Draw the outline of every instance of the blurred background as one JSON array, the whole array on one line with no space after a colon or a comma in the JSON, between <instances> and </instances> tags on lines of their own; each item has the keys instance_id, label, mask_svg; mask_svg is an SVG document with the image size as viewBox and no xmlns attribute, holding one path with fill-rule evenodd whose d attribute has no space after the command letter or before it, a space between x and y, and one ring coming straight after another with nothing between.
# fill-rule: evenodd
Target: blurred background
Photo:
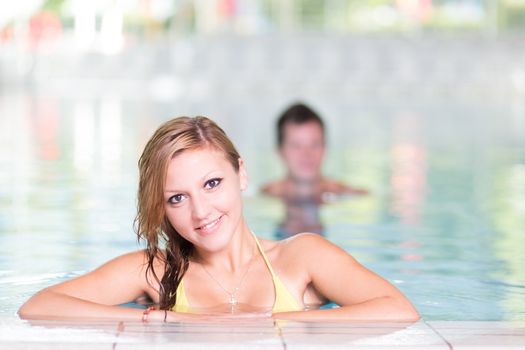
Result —
<instances>
[{"instance_id":1,"label":"blurred background","mask_svg":"<svg viewBox=\"0 0 525 350\"><path fill-rule=\"evenodd\" d=\"M147 139L161 122L178 115L206 115L216 120L234 140L248 167L251 184L246 196L246 214L255 232L270 239L283 216L283 203L258 195L259 185L284 174L275 150L274 123L282 109L299 99L314 107L328 123L328 151L324 173L370 191L371 195L337 201L319 208L326 236L346 249L366 265L388 278L411 298L427 320L525 320L525 0L78 0L0 0L0 316L12 317L20 304L36 290L96 267L109 258L138 247L133 231L138 158Z\"/></svg>"}]
</instances>

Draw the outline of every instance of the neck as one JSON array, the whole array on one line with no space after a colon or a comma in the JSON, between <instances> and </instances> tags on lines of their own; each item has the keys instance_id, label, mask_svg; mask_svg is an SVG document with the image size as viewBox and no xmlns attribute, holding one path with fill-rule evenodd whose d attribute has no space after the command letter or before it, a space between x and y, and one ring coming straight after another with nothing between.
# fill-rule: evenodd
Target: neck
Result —
<instances>
[{"instance_id":1,"label":"neck","mask_svg":"<svg viewBox=\"0 0 525 350\"><path fill-rule=\"evenodd\" d=\"M285 194L284 198L290 199L294 199L301 198L311 200L315 199L320 193L322 186L323 179L320 175L313 178L306 179L302 178L294 178L293 176L289 175L286 180L287 182Z\"/></svg>"},{"instance_id":2,"label":"neck","mask_svg":"<svg viewBox=\"0 0 525 350\"><path fill-rule=\"evenodd\" d=\"M215 252L203 251L196 251L197 262L210 269L215 271L220 270L234 274L243 272L247 263L251 261L257 248L251 231L244 222L240 229L235 232L228 245L220 251Z\"/></svg>"},{"instance_id":3,"label":"neck","mask_svg":"<svg viewBox=\"0 0 525 350\"><path fill-rule=\"evenodd\" d=\"M306 186L313 187L317 185L322 182L323 177L319 174L309 178L299 177L292 174L288 174L287 177L287 181L292 184L296 186Z\"/></svg>"}]
</instances>

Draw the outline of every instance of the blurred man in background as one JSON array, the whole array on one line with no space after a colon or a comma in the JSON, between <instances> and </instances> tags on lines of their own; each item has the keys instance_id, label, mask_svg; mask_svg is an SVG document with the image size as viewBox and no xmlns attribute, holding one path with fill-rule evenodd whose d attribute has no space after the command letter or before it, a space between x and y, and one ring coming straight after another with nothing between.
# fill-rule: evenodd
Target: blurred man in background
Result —
<instances>
[{"instance_id":1,"label":"blurred man in background","mask_svg":"<svg viewBox=\"0 0 525 350\"><path fill-rule=\"evenodd\" d=\"M285 202L287 213L286 218L280 228L283 235L292 235L304 231L322 233L322 226L319 219L318 208L320 204L340 195L359 195L368 194L367 190L353 187L322 175L322 164L325 152L325 127L323 121L316 112L304 104L296 103L287 108L278 119L277 126L277 141L279 154L285 164L287 173L284 178L267 184L262 187L262 193L281 198Z\"/></svg>"}]
</instances>

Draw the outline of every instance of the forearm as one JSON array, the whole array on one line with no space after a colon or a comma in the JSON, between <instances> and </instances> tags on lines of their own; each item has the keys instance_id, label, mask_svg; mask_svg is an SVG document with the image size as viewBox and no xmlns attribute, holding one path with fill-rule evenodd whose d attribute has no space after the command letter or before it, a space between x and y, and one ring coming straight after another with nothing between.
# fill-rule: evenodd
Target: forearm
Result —
<instances>
[{"instance_id":1,"label":"forearm","mask_svg":"<svg viewBox=\"0 0 525 350\"><path fill-rule=\"evenodd\" d=\"M143 310L139 309L100 304L70 296L65 294L45 290L31 297L17 312L22 319L38 319L61 318L77 318L87 319L91 318L104 319L134 320L139 321L142 319ZM150 316L153 320L153 315Z\"/></svg>"},{"instance_id":2,"label":"forearm","mask_svg":"<svg viewBox=\"0 0 525 350\"><path fill-rule=\"evenodd\" d=\"M419 315L412 305L408 301L395 299L390 297L381 297L357 304L330 309L323 309L304 311L275 313L271 316L275 319L307 321L321 321L325 320L336 321L379 321L412 322L419 319Z\"/></svg>"},{"instance_id":3,"label":"forearm","mask_svg":"<svg viewBox=\"0 0 525 350\"><path fill-rule=\"evenodd\" d=\"M168 322L197 321L210 319L210 315L203 315L160 310L151 310L144 316L145 309L133 308L101 304L74 297L68 295L47 290L45 290L35 295L24 304L18 311L19 316L23 319L76 319L121 320L141 322Z\"/></svg>"}]
</instances>

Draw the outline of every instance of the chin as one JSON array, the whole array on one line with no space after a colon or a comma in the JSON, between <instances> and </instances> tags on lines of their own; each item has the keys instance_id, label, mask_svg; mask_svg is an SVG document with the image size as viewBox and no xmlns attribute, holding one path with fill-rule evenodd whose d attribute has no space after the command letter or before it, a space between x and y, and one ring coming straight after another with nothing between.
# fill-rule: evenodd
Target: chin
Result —
<instances>
[{"instance_id":1,"label":"chin","mask_svg":"<svg viewBox=\"0 0 525 350\"><path fill-rule=\"evenodd\" d=\"M199 238L198 242L195 243L195 245L210 252L218 252L226 248L230 242L232 238L231 234L222 233L217 231L216 234L208 236L204 238L200 237Z\"/></svg>"}]
</instances>

